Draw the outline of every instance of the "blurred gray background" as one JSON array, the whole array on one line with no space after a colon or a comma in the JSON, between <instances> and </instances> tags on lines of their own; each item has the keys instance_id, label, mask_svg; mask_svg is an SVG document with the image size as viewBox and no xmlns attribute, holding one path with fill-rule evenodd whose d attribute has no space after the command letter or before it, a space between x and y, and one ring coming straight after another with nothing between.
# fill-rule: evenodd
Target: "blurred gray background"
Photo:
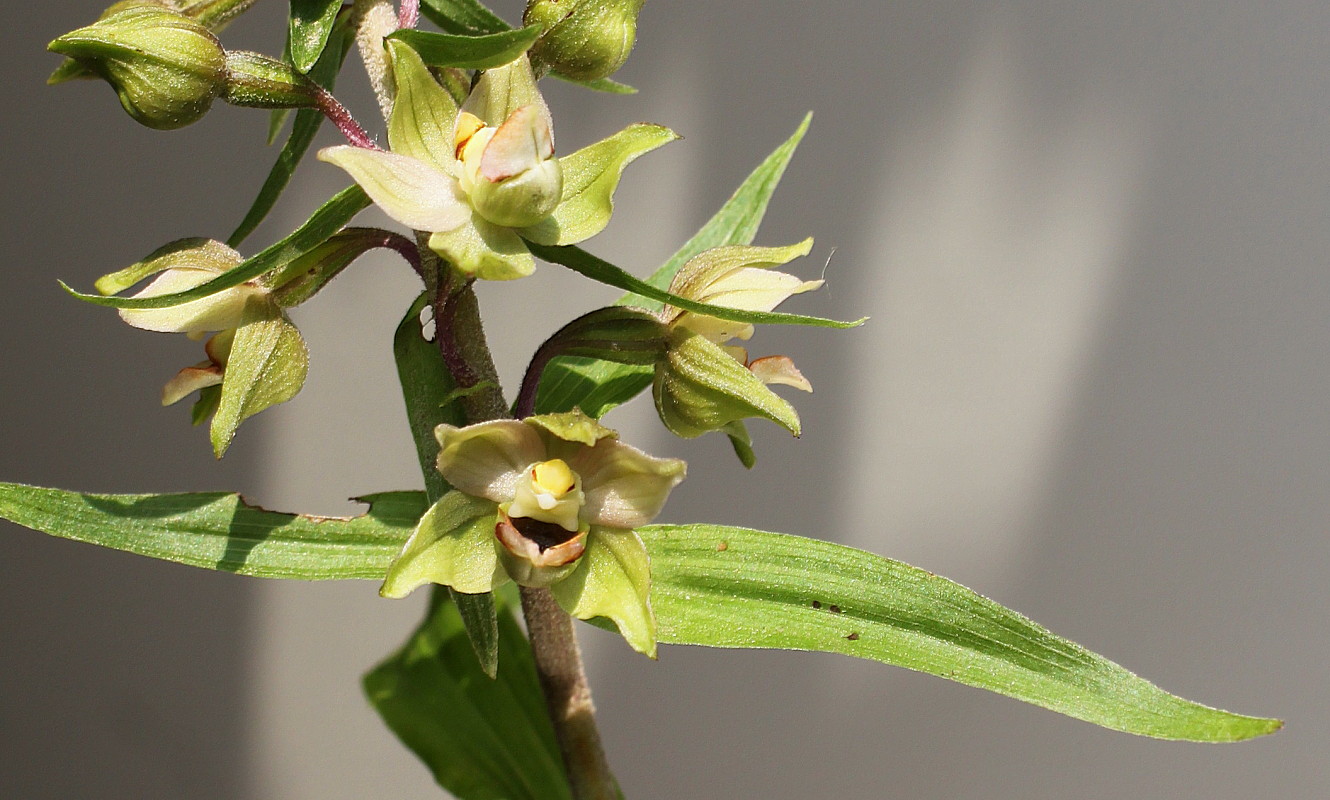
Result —
<instances>
[{"instance_id":1,"label":"blurred gray background","mask_svg":"<svg viewBox=\"0 0 1330 800\"><path fill-rule=\"evenodd\" d=\"M847 542L953 577L1191 699L1289 721L1282 734L1233 747L1162 743L1111 732L946 681L838 656L667 648L650 664L613 637L581 626L610 756L629 798L1111 798L1320 797L1330 795L1325 578L1330 517L1330 275L1330 5L1313 2L939 2L654 0L645 9L638 49L620 77L643 91L621 99L548 87L564 153L641 119L666 123L687 137L629 169L614 222L592 251L644 275L686 238L811 108L817 115L757 241L766 245L818 238L802 274L826 273L828 288L793 304L799 312L874 319L854 333L761 329L753 351L791 354L818 390L797 400L807 434L796 442L772 425L756 425L758 468L738 471L722 436L681 443L662 434L648 407L625 407L613 420L652 453L689 457L693 473L667 507L668 520L738 523ZM183 408L157 408L159 384L199 354L184 338L147 334L61 294L57 277L81 287L178 236L227 236L276 155L262 144L264 113L220 107L198 125L166 135L133 125L103 84L42 85L58 61L41 46L96 16L104 0L6 6L3 34L3 376L0 479L99 491L237 489L270 508L350 513L349 495L419 486L389 357L391 329L415 290L399 262L367 259L296 316L315 358L301 397L246 424L230 455L217 464ZM437 798L428 773L382 729L359 693L358 678L417 623L421 599L380 601L372 584L311 585L259 582L101 551L4 525L0 533L0 786L13 798ZM485 287L483 299L505 378L516 381L526 355L553 326L612 297L551 265L518 284ZM289 231L346 178L312 159L247 254ZM286 3L266 0L224 35L229 46L277 52ZM360 80L348 77L342 95L368 125L375 110ZM496 5L515 20L520 2Z\"/></svg>"}]
</instances>

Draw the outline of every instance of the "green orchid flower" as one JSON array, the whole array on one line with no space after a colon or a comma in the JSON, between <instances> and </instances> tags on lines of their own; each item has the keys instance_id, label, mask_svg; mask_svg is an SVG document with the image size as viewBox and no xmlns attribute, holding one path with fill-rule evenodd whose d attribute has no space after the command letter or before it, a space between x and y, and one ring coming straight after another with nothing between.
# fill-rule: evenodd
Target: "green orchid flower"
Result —
<instances>
[{"instance_id":1,"label":"green orchid flower","mask_svg":"<svg viewBox=\"0 0 1330 800\"><path fill-rule=\"evenodd\" d=\"M577 411L517 420L498 420L460 428L441 424L435 432L440 445L437 467L455 491L449 492L425 514L389 570L380 592L385 597L402 597L425 583L443 584L463 593L487 593L511 580L525 586L548 587L563 609L581 619L604 617L614 621L631 646L650 657L656 657L655 619L649 601L649 562L645 547L633 529L648 524L659 512L672 488L684 478L686 466L681 460L654 458L618 441L617 434Z\"/></svg>"},{"instance_id":2,"label":"green orchid flower","mask_svg":"<svg viewBox=\"0 0 1330 800\"><path fill-rule=\"evenodd\" d=\"M196 424L212 416L210 435L216 457L222 457L241 422L260 411L293 398L303 386L308 371L308 352L303 340L275 298L273 288L253 280L187 303L163 308L120 309L120 317L131 326L149 331L183 333L195 341L215 332L205 345L206 360L181 370L162 390L162 405L171 405L198 391L193 417ZM177 293L202 285L241 264L244 258L230 247L211 239L186 239L169 244L134 265L99 279L95 287L104 294L115 294L155 274L155 278L133 297L146 298Z\"/></svg>"},{"instance_id":3,"label":"green orchid flower","mask_svg":"<svg viewBox=\"0 0 1330 800\"><path fill-rule=\"evenodd\" d=\"M401 41L387 41L397 96L388 126L389 151L343 146L325 148L318 157L345 170L389 217L413 229L430 233L429 247L464 274L482 279L503 280L524 277L534 271L534 260L523 239L547 245L576 244L596 234L608 224L613 208L613 195L625 166L641 155L678 137L657 125L638 124L563 158L555 158L551 118L526 56L483 73L461 108L431 74L417 53Z\"/></svg>"},{"instance_id":4,"label":"green orchid flower","mask_svg":"<svg viewBox=\"0 0 1330 800\"><path fill-rule=\"evenodd\" d=\"M738 445L748 445L742 419L761 416L782 425L797 437L800 432L799 417L791 405L766 387L775 383L811 392L812 386L787 356L769 356L751 360L745 347L727 344L733 339L748 340L753 334L754 326L666 306L661 315L668 331L664 357L657 361L652 393L662 421L675 434L689 439L711 430L725 430ZM822 280L807 281L772 268L809 253L812 239L786 247L729 246L710 249L689 260L674 277L668 291L685 298L719 306L750 311L770 312L791 296L821 287Z\"/></svg>"}]
</instances>

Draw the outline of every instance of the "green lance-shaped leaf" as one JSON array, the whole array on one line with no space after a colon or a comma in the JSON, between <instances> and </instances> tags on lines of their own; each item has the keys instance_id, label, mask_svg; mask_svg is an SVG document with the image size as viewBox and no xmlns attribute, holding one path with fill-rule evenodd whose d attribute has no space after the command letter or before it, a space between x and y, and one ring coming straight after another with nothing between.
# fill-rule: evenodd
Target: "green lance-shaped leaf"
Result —
<instances>
[{"instance_id":1,"label":"green lance-shaped leaf","mask_svg":"<svg viewBox=\"0 0 1330 800\"><path fill-rule=\"evenodd\" d=\"M366 514L350 518L328 518L274 512L249 505L236 493L151 494L90 494L0 482L0 517L51 535L192 566L259 577L310 580L349 579L380 580L427 506L420 492L385 493L361 498L370 507Z\"/></svg>"},{"instance_id":2,"label":"green lance-shaped leaf","mask_svg":"<svg viewBox=\"0 0 1330 800\"><path fill-rule=\"evenodd\" d=\"M476 37L498 34L514 30L509 24L488 8L475 0L421 0L421 13L448 34L469 37ZM549 73L558 79L600 92L615 94L635 94L637 89L607 78L587 81L570 77L556 72Z\"/></svg>"},{"instance_id":3,"label":"green lance-shaped leaf","mask_svg":"<svg viewBox=\"0 0 1330 800\"><path fill-rule=\"evenodd\" d=\"M770 154L745 180L732 196L703 227L700 231L647 280L651 285L663 289L668 286L674 275L690 258L710 248L728 245L745 245L751 243L782 175L812 120L808 114L791 137ZM579 407L589 415L598 418L612 408L629 400L651 385L653 370L648 366L618 364L582 358L559 358L545 370L536 404L537 413L552 413ZM630 303L658 310L662 304L629 294L617 301L622 305Z\"/></svg>"},{"instance_id":4,"label":"green lance-shaped leaf","mask_svg":"<svg viewBox=\"0 0 1330 800\"><path fill-rule=\"evenodd\" d=\"M433 431L440 424L465 425L467 420L458 403L448 401L456 386L435 343L425 339L421 316L429 301L428 293L422 293L408 310L395 332L393 349L410 429L413 437L429 503L437 503L450 488L437 469L438 443ZM452 589L436 586L432 591L434 597L443 594L451 597L463 620L476 657L484 673L493 678L498 665L499 638L493 594L463 594Z\"/></svg>"},{"instance_id":5,"label":"green lance-shaped leaf","mask_svg":"<svg viewBox=\"0 0 1330 800\"><path fill-rule=\"evenodd\" d=\"M251 206L226 243L237 248L258 226L267 216L290 181L297 167L310 146L324 119L324 115L314 108L298 109L288 138ZM348 28L337 28L329 40L328 46L308 73L311 80L330 90L334 87L337 76L353 41ZM274 112L274 126L270 127L269 142L273 140L289 109L279 109Z\"/></svg>"},{"instance_id":6,"label":"green lance-shaped leaf","mask_svg":"<svg viewBox=\"0 0 1330 800\"><path fill-rule=\"evenodd\" d=\"M485 678L471 654L462 620L445 593L434 593L428 617L401 649L366 675L363 682L368 697L389 728L429 767L439 785L461 800L572 800L552 727L548 719L529 647L510 610L515 601L506 600L498 616L497 634L504 659L493 681Z\"/></svg>"},{"instance_id":7,"label":"green lance-shaped leaf","mask_svg":"<svg viewBox=\"0 0 1330 800\"><path fill-rule=\"evenodd\" d=\"M293 65L302 73L308 73L320 58L329 42L338 14L342 6L342 0L290 0L289 31L290 52Z\"/></svg>"},{"instance_id":8,"label":"green lance-shaped leaf","mask_svg":"<svg viewBox=\"0 0 1330 800\"><path fill-rule=\"evenodd\" d=\"M482 35L466 35L446 34L408 29L399 30L390 35L390 39L403 41L418 53L425 64L436 68L487 69L504 65L521 56L539 36L540 30L534 26Z\"/></svg>"},{"instance_id":9,"label":"green lance-shaped leaf","mask_svg":"<svg viewBox=\"0 0 1330 800\"><path fill-rule=\"evenodd\" d=\"M1212 742L1237 741L1274 732L1282 722L1221 711L1174 697L1118 665L953 582L908 565L849 547L792 536L717 525L656 525L638 529L651 563L651 604L656 614L658 642L733 648L772 648L835 652L921 671L1023 700L1106 728L1160 738ZM370 512L350 519L297 516L253 508L233 494L99 495L0 483L0 517L57 536L200 567L262 577L308 579L380 579L426 509L428 500L420 492L396 492L365 497ZM470 663L469 658L448 660L455 669ZM514 659L527 657L520 648L508 648ZM469 691L483 692L484 682L471 682ZM427 716L444 725L446 713Z\"/></svg>"},{"instance_id":10,"label":"green lance-shaped leaf","mask_svg":"<svg viewBox=\"0 0 1330 800\"><path fill-rule=\"evenodd\" d=\"M713 525L657 525L639 531L651 556L653 602L660 642L721 647L772 648L836 652L922 671L1019 699L1111 729L1158 738L1213 742L1237 741L1270 733L1282 726L1278 720L1242 716L1193 703L1168 693L1114 663L1052 633L1023 616L946 579L907 565L849 547L787 535Z\"/></svg>"},{"instance_id":11,"label":"green lance-shaped leaf","mask_svg":"<svg viewBox=\"0 0 1330 800\"><path fill-rule=\"evenodd\" d=\"M613 209L613 195L628 164L642 155L679 138L673 131L657 125L638 123L559 160L563 181L561 197L558 205L550 216L536 225L520 230L523 238L546 245L564 245L583 241L604 229L610 220Z\"/></svg>"},{"instance_id":12,"label":"green lance-shaped leaf","mask_svg":"<svg viewBox=\"0 0 1330 800\"><path fill-rule=\"evenodd\" d=\"M512 29L510 25L488 8L477 0L422 0L420 9L423 15L446 32L453 34L474 36L497 33Z\"/></svg>"},{"instance_id":13,"label":"green lance-shaped leaf","mask_svg":"<svg viewBox=\"0 0 1330 800\"><path fill-rule=\"evenodd\" d=\"M840 321L811 316L784 313L743 310L694 301L658 288L575 246L551 246L528 242L530 251L544 260L562 265L584 276L611 286L688 311L726 320L756 324L788 324L841 329L857 327L865 322L867 318L850 321Z\"/></svg>"},{"instance_id":14,"label":"green lance-shaped leaf","mask_svg":"<svg viewBox=\"0 0 1330 800\"><path fill-rule=\"evenodd\" d=\"M241 422L265 409L293 398L302 388L308 369L308 352L298 331L283 315L241 325L236 331L227 363L219 402L210 430L210 437L215 454L219 459L224 454Z\"/></svg>"},{"instance_id":15,"label":"green lance-shaped leaf","mask_svg":"<svg viewBox=\"0 0 1330 800\"><path fill-rule=\"evenodd\" d=\"M96 305L118 308L167 308L215 294L280 268L318 246L343 227L354 216L369 205L369 199L358 186L353 185L343 190L325 203L296 231L232 269L214 279L185 291L145 298L111 297L81 293L61 282L62 287L77 298Z\"/></svg>"}]
</instances>

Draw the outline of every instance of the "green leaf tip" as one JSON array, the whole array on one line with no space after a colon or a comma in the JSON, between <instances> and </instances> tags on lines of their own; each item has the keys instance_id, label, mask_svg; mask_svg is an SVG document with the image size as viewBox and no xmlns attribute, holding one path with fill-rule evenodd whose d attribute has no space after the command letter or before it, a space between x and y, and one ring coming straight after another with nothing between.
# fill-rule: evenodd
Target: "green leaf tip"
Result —
<instances>
[{"instance_id":1,"label":"green leaf tip","mask_svg":"<svg viewBox=\"0 0 1330 800\"><path fill-rule=\"evenodd\" d=\"M1239 715L1194 703L1166 692L1115 663L1054 634L1025 617L951 581L905 564L849 547L793 536L718 525L657 525L639 530L650 555L652 567L652 603L657 615L659 642L720 647L771 648L835 652L913 669L1019 699L1106 728L1155 738L1204 742L1234 742L1270 734L1282 727L1280 720Z\"/></svg>"}]
</instances>

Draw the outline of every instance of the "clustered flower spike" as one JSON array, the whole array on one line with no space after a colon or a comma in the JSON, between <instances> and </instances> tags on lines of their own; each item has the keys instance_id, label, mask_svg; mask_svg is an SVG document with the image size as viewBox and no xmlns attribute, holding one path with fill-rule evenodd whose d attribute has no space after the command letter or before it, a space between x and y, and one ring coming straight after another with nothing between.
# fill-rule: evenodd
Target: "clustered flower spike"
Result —
<instances>
[{"instance_id":1,"label":"clustered flower spike","mask_svg":"<svg viewBox=\"0 0 1330 800\"><path fill-rule=\"evenodd\" d=\"M741 420L751 417L764 417L784 426L796 436L800 433L799 417L791 405L766 387L770 384L781 384L812 392L812 387L787 356L771 356L750 360L746 348L727 344L733 339L746 340L753 336L753 325L666 306L661 315L669 330L664 358L657 362L653 384L653 396L662 421L675 435L690 438L712 430L725 430L738 443L748 441ZM786 247L725 246L705 251L686 262L670 284L671 293L692 300L739 310L770 312L788 297L821 287L822 280L807 281L773 269L809 252L812 239Z\"/></svg>"},{"instance_id":2,"label":"clustered flower spike","mask_svg":"<svg viewBox=\"0 0 1330 800\"><path fill-rule=\"evenodd\" d=\"M200 394L193 413L196 424L212 415L211 438L216 456L222 457L241 421L271 406L291 399L303 386L308 366L308 353L299 332L282 311L271 288L254 282L246 282L199 299L164 308L129 308L120 310L121 319L135 328L159 332L183 333L195 341L215 332L205 345L207 360L183 369L162 388L162 405L171 405L196 391ZM204 239L186 239L169 244L135 265L101 278L95 286L104 294L114 294L156 274L156 278L133 297L148 298L187 291L214 279L240 264L244 257L223 243Z\"/></svg>"},{"instance_id":3,"label":"clustered flower spike","mask_svg":"<svg viewBox=\"0 0 1330 800\"><path fill-rule=\"evenodd\" d=\"M613 620L633 648L655 657L655 622L649 601L649 564L644 545L633 529L649 523L659 512L672 488L684 478L685 466L681 460L654 458L618 441L617 434L577 411L517 420L498 420L460 428L443 424L435 430L440 446L438 469L454 489L427 512L389 570L380 594L400 598L425 583L443 584L463 593L486 593L511 580L525 586L548 586L560 606L582 620L600 616Z\"/></svg>"},{"instance_id":4,"label":"clustered flower spike","mask_svg":"<svg viewBox=\"0 0 1330 800\"><path fill-rule=\"evenodd\" d=\"M495 281L523 277L534 271L534 260L523 239L547 245L575 244L595 235L607 225L612 212L612 197L623 169L636 157L678 137L661 126L638 124L563 158L555 158L552 121L526 56L483 73L460 109L413 49L400 41L387 41L397 94L388 129L390 152L347 146L325 148L318 157L346 170L388 216L413 229L431 233L428 246L466 275Z\"/></svg>"}]
</instances>

